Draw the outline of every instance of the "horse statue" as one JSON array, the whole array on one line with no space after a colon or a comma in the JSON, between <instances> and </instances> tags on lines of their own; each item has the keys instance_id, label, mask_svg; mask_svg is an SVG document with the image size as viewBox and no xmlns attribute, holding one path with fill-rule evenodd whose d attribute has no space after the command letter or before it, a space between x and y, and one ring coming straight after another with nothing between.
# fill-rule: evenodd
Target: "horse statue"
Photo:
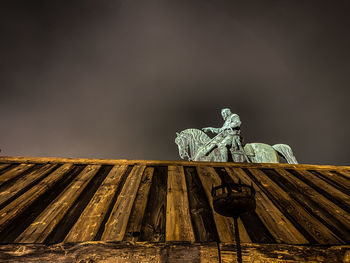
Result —
<instances>
[{"instance_id":1,"label":"horse statue","mask_svg":"<svg viewBox=\"0 0 350 263\"><path fill-rule=\"evenodd\" d=\"M175 142L178 146L179 154L182 159L186 158L190 161L197 161L220 162L224 161L217 148L215 148L209 153L205 156L196 154L211 141L210 137L202 131L198 129L187 129L175 134L177 135ZM258 163L279 163L279 156L283 157L288 163L292 164L296 164L298 163L292 151L291 147L285 144L276 144L272 146L264 143L249 143L244 145L243 150L244 150L244 154L250 160L246 160L247 162ZM236 154L238 153L231 150L231 154Z\"/></svg>"}]
</instances>

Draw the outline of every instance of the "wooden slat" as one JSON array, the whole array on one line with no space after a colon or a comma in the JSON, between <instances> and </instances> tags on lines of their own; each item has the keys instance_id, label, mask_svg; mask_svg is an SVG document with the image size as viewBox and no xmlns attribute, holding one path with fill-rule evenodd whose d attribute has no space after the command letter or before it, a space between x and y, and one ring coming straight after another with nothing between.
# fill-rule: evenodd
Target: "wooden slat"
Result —
<instances>
[{"instance_id":1,"label":"wooden slat","mask_svg":"<svg viewBox=\"0 0 350 263\"><path fill-rule=\"evenodd\" d=\"M295 170L301 175L308 181L315 185L322 190L326 192L330 195L340 203L341 203L346 207L350 208L350 197L344 193L340 191L312 173L308 171L304 170Z\"/></svg>"},{"instance_id":2,"label":"wooden slat","mask_svg":"<svg viewBox=\"0 0 350 263\"><path fill-rule=\"evenodd\" d=\"M96 192L91 200L73 227L65 238L64 242L74 242L93 241L107 212L108 208L119 185L123 176L127 169L128 165L120 165L122 166L115 165L112 169Z\"/></svg>"},{"instance_id":3,"label":"wooden slat","mask_svg":"<svg viewBox=\"0 0 350 263\"><path fill-rule=\"evenodd\" d=\"M141 182L132 210L128 223L124 238L125 241L138 241L140 237L141 232L142 222L147 204L154 171L154 167L146 167L146 168L142 177Z\"/></svg>"},{"instance_id":4,"label":"wooden slat","mask_svg":"<svg viewBox=\"0 0 350 263\"><path fill-rule=\"evenodd\" d=\"M182 166L169 166L168 169L167 199L166 224L166 241L187 241L194 242L195 238L191 221L191 218L189 210L189 205L187 193L186 181L183 168Z\"/></svg>"},{"instance_id":5,"label":"wooden slat","mask_svg":"<svg viewBox=\"0 0 350 263\"><path fill-rule=\"evenodd\" d=\"M300 180L295 177L284 169L276 169L276 171L280 176L284 178L297 189L300 190L300 194L296 193L293 194L298 195L299 202L303 204L304 207L309 207L311 211L329 225L338 230L338 232L342 234L345 242L350 242L350 215L345 211L333 203L309 186ZM321 208L315 207L314 203L307 201L310 200L317 202L317 206ZM336 222L337 219L340 224Z\"/></svg>"},{"instance_id":6,"label":"wooden slat","mask_svg":"<svg viewBox=\"0 0 350 263\"><path fill-rule=\"evenodd\" d=\"M203 162L185 161L175 161L167 160L169 161L151 160L137 160L115 159L98 159L76 158L68 158L46 157L34 157L0 156L0 163L63 163L86 164L118 165L124 164L131 165L159 165L163 166L170 165L181 165L185 166L198 165L203 165ZM320 165L302 164L269 163L244 163L222 162L205 162L205 165L212 166L230 167L247 168L273 168L296 169L314 169L318 170L323 169L330 170L339 169L350 170L349 166Z\"/></svg>"},{"instance_id":7,"label":"wooden slat","mask_svg":"<svg viewBox=\"0 0 350 263\"><path fill-rule=\"evenodd\" d=\"M319 173L329 180L337 186L338 185L339 190L340 190L349 195L350 195L350 179L347 179L341 175L328 171L324 170L318 170L317 172Z\"/></svg>"},{"instance_id":8,"label":"wooden slat","mask_svg":"<svg viewBox=\"0 0 350 263\"><path fill-rule=\"evenodd\" d=\"M260 189L254 182L253 186L256 191L256 212L259 217L274 238L278 243L299 244L306 244L310 243L307 240L294 226ZM237 181L236 177L237 178L241 179L242 183L249 185L251 185L252 181L249 177L242 169L238 168L226 168L226 170L233 180Z\"/></svg>"},{"instance_id":9,"label":"wooden slat","mask_svg":"<svg viewBox=\"0 0 350 263\"><path fill-rule=\"evenodd\" d=\"M39 169L31 172L20 178L16 181L17 182L4 190L4 191L0 192L0 205L4 203L10 199L14 196L19 192L35 181L38 180L57 167L57 164L47 164L45 165Z\"/></svg>"},{"instance_id":10,"label":"wooden slat","mask_svg":"<svg viewBox=\"0 0 350 263\"><path fill-rule=\"evenodd\" d=\"M350 179L350 170L344 169L340 169L342 170L335 169L338 171L347 178Z\"/></svg>"},{"instance_id":11,"label":"wooden slat","mask_svg":"<svg viewBox=\"0 0 350 263\"><path fill-rule=\"evenodd\" d=\"M0 164L0 171L1 171L11 165L12 164L6 163L4 164Z\"/></svg>"},{"instance_id":12,"label":"wooden slat","mask_svg":"<svg viewBox=\"0 0 350 263\"><path fill-rule=\"evenodd\" d=\"M326 227L317 220L306 211L284 191L275 183L270 179L261 171L257 169L248 169L250 172L260 184L260 186L264 187L266 192L267 192L272 196L275 201L275 203L279 205L281 210L283 210L292 216L296 222L302 226L318 243L323 244L339 244L340 242L336 236Z\"/></svg>"},{"instance_id":13,"label":"wooden slat","mask_svg":"<svg viewBox=\"0 0 350 263\"><path fill-rule=\"evenodd\" d=\"M213 199L211 193L212 187L215 186L221 185L221 181L219 177L215 171L214 168L205 166L197 166L197 171L203 187L206 195L208 199L214 218L217 229L218 234L221 242L234 242L235 238L234 223L232 218L222 216L215 212L213 205ZM240 231L241 242L250 242L252 241L246 237L250 237L249 236L246 231L246 230L241 222L239 222L240 227L239 231Z\"/></svg>"},{"instance_id":14,"label":"wooden slat","mask_svg":"<svg viewBox=\"0 0 350 263\"><path fill-rule=\"evenodd\" d=\"M44 242L47 237L67 212L71 206L79 196L86 186L97 172L100 169L101 165L89 165L79 174L59 196L37 217L34 221L15 241L21 243L27 243Z\"/></svg>"},{"instance_id":15,"label":"wooden slat","mask_svg":"<svg viewBox=\"0 0 350 263\"><path fill-rule=\"evenodd\" d=\"M21 164L13 168L8 171L7 170L4 174L0 175L0 185L1 185L13 178L14 178L30 168L34 166L34 164Z\"/></svg>"},{"instance_id":16,"label":"wooden slat","mask_svg":"<svg viewBox=\"0 0 350 263\"><path fill-rule=\"evenodd\" d=\"M72 169L73 164L65 164L56 170L26 192L20 196L3 208L0 212L0 232L4 229L11 220L20 214L28 207L38 198L50 189L54 184L60 180L65 173Z\"/></svg>"},{"instance_id":17,"label":"wooden slat","mask_svg":"<svg viewBox=\"0 0 350 263\"><path fill-rule=\"evenodd\" d=\"M110 216L106 224L105 229L102 235L101 240L106 241L119 241L123 240L127 225L130 213L138 190L142 175L146 166L142 165L137 165L133 167L133 168L125 183L123 188L113 208Z\"/></svg>"}]
</instances>

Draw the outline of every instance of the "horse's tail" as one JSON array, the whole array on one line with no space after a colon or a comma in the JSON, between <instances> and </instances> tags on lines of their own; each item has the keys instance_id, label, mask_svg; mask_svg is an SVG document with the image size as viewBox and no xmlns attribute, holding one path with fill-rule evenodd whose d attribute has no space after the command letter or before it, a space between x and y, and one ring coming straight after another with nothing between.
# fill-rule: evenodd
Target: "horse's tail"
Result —
<instances>
[{"instance_id":1,"label":"horse's tail","mask_svg":"<svg viewBox=\"0 0 350 263\"><path fill-rule=\"evenodd\" d=\"M272 146L281 156L285 158L288 163L293 164L298 164L298 163L294 155L290 146L285 144L276 144Z\"/></svg>"}]
</instances>

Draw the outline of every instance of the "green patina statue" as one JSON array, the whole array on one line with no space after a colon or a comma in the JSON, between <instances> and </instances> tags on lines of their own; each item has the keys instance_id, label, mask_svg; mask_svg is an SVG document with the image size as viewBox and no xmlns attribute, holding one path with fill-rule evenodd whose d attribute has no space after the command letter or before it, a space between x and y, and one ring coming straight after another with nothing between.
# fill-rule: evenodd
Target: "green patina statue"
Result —
<instances>
[{"instance_id":1,"label":"green patina statue","mask_svg":"<svg viewBox=\"0 0 350 263\"><path fill-rule=\"evenodd\" d=\"M203 128L203 131L196 129L187 129L177 134L175 142L178 146L179 154L182 159L187 158L191 161L201 161L224 162L232 161L236 162L273 163L279 163L279 155L284 158L289 163L297 164L297 161L290 147L285 144L277 144L272 146L262 143L250 143L243 145L240 129L241 123L239 116L233 113L227 108L221 110L221 114L225 122L221 128L215 128L211 127ZM211 138L203 132L208 132L209 131L218 134L213 138Z\"/></svg>"}]
</instances>

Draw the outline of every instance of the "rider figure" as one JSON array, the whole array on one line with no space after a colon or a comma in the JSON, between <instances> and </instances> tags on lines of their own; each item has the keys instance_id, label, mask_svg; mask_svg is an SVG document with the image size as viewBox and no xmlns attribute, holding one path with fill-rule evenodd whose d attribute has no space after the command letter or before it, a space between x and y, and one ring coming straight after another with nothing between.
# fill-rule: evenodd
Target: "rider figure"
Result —
<instances>
[{"instance_id":1,"label":"rider figure","mask_svg":"<svg viewBox=\"0 0 350 263\"><path fill-rule=\"evenodd\" d=\"M241 140L240 131L241 120L237 114L231 113L230 109L226 108L221 110L221 114L224 120L224 125L220 128L207 127L202 129L205 132L211 131L212 133L216 133L218 134L197 153L195 159L198 159L204 156L209 154L215 147L217 147L224 162L228 162L228 151L227 147L231 148L232 158L234 162L241 162L248 161L248 159L244 152Z\"/></svg>"}]
</instances>

